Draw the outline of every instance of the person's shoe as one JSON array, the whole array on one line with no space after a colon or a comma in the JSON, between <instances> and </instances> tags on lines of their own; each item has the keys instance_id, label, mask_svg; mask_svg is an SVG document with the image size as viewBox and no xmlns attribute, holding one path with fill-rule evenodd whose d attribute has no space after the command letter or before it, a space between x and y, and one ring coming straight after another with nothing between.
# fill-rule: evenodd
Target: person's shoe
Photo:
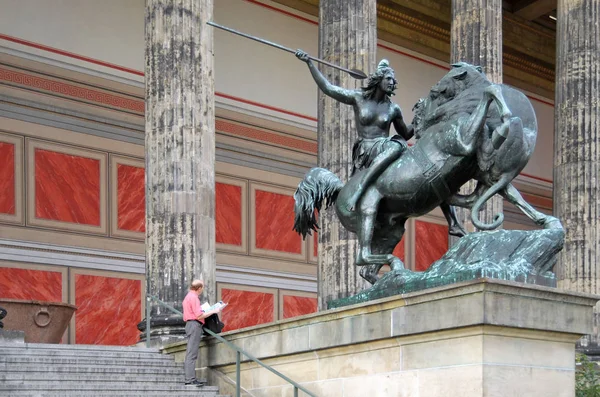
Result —
<instances>
[{"instance_id":1,"label":"person's shoe","mask_svg":"<svg viewBox=\"0 0 600 397\"><path fill-rule=\"evenodd\" d=\"M196 379L190 382L185 382L185 385L188 386L194 386L201 387L206 385L206 382L200 381Z\"/></svg>"}]
</instances>

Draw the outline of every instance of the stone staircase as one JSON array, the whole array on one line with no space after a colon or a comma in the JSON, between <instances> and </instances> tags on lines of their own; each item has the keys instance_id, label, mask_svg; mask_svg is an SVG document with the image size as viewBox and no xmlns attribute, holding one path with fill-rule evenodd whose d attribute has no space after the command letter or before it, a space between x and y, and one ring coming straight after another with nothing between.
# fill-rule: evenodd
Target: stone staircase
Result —
<instances>
[{"instance_id":1,"label":"stone staircase","mask_svg":"<svg viewBox=\"0 0 600 397\"><path fill-rule=\"evenodd\" d=\"M142 396L146 397L161 396L177 397L182 396L213 397L226 397L218 395L218 388L211 386L197 387L184 385L183 363L174 363L173 357L159 353L158 349L106 346L16 343L0 344L0 396L20 397L97 396Z\"/></svg>"}]
</instances>

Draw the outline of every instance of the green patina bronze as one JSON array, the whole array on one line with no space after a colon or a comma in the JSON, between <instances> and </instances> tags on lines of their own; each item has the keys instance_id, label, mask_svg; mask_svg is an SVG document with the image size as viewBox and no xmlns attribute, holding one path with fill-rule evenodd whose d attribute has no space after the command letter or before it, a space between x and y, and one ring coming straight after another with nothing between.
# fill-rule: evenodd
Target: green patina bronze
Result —
<instances>
[{"instance_id":1,"label":"green patina bronze","mask_svg":"<svg viewBox=\"0 0 600 397\"><path fill-rule=\"evenodd\" d=\"M424 272L415 272L405 269L396 270L385 274L371 287L354 296L328 302L328 308L335 308L377 299L479 278L493 278L551 287L556 287L556 277L550 270L556 259L556 254L563 248L564 232L561 228L529 231L509 230L471 233L464 237L439 260L435 262Z\"/></svg>"},{"instance_id":2,"label":"green patina bronze","mask_svg":"<svg viewBox=\"0 0 600 397\"><path fill-rule=\"evenodd\" d=\"M318 228L315 212L321 210L324 204L333 205L340 222L347 230L357 233L359 245L356 265L361 267L360 275L375 286L354 297L344 300L345 304L358 300L386 296L478 277L492 277L554 286L554 276L550 271L556 253L563 247L564 234L560 220L536 210L525 201L511 182L523 169L532 155L537 135L537 122L532 105L525 95L510 86L490 83L479 67L464 63L454 64L449 72L415 106L413 123L407 126L404 122L400 108L389 100L397 85L393 70L383 60L364 88L348 90L330 84L301 50L296 56L305 62L321 91L337 100L354 108L358 138L353 149L354 174L345 184L333 173L323 168L313 168L305 175L295 194L295 230L304 237ZM452 205L471 209L471 221L480 230L494 230L503 223L503 214L497 214L492 224L485 224L477 217L481 208L494 194L499 194L522 211L545 230L527 231L478 232L467 235L425 273L410 272L392 252L403 236L407 219L424 215L439 206L448 220L450 233L462 237L465 233L456 222ZM472 179L479 182L474 192L466 196L458 194L460 187ZM478 261L465 255L464 246L480 254ZM392 270L379 280L378 273L386 263ZM389 130L392 123L399 135L389 139ZM413 136L417 139L410 148L405 142ZM536 248L531 251L523 251L524 244ZM542 257L544 261L523 258Z\"/></svg>"}]
</instances>

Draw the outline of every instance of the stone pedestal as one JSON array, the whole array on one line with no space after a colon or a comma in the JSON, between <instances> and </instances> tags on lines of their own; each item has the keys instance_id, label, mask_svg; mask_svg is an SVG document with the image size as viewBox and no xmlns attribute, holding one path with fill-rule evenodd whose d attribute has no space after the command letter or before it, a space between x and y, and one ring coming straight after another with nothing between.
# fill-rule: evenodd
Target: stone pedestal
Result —
<instances>
[{"instance_id":1,"label":"stone pedestal","mask_svg":"<svg viewBox=\"0 0 600 397\"><path fill-rule=\"evenodd\" d=\"M379 300L223 334L225 338L320 396L360 397L446 397L450 396L471 397L573 397L575 393L575 343L581 336L592 331L592 310L598 297L549 288L489 279L480 279ZM219 386L222 393L231 393L231 380L235 380L235 353L212 337L201 344L199 364L208 367L206 371L211 383ZM241 372L241 386L255 396L293 396L293 390L288 384L252 362L243 361ZM165 350L181 362L185 353L185 342L168 346Z\"/></svg>"}]
</instances>

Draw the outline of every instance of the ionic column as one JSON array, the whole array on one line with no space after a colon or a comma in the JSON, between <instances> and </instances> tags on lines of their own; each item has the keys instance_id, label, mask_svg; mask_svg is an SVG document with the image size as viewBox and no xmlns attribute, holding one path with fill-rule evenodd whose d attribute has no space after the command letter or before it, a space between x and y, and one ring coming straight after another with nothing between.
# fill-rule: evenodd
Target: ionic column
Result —
<instances>
[{"instance_id":1,"label":"ionic column","mask_svg":"<svg viewBox=\"0 0 600 397\"><path fill-rule=\"evenodd\" d=\"M452 0L451 49L451 64L462 61L481 67L489 80L495 83L502 83L502 0ZM485 223L491 223L495 214L503 211L503 202L501 197L497 195L487 202L479 218ZM457 216L459 221L467 231L473 231L474 228L470 220L470 210L457 208ZM461 193L472 192L476 185L475 181L471 182L461 189Z\"/></svg>"},{"instance_id":2,"label":"ionic column","mask_svg":"<svg viewBox=\"0 0 600 397\"><path fill-rule=\"evenodd\" d=\"M323 59L347 68L357 68L368 73L374 71L376 63L377 38L376 25L377 21L376 0L321 0L319 16L319 56ZM322 211L320 215L318 278L319 310L325 310L327 301L354 295L369 285L357 274L359 270L354 264L358 243L355 235L346 231L338 221L334 210ZM352 107L338 102L319 92L318 101L318 166L328 169L345 181L349 179L352 169L352 146L357 137ZM360 87L361 82L352 78L347 74L328 67L319 67L329 81L336 85L351 89Z\"/></svg>"},{"instance_id":3,"label":"ionic column","mask_svg":"<svg viewBox=\"0 0 600 397\"><path fill-rule=\"evenodd\" d=\"M554 213L562 222L566 230L565 246L559 257L555 270L558 276L560 288L595 294L600 294L600 248L600 179L600 3L596 0L559 0L557 15L557 40L554 159ZM594 334L583 339L582 344L599 353L598 306L595 315Z\"/></svg>"},{"instance_id":4,"label":"ionic column","mask_svg":"<svg viewBox=\"0 0 600 397\"><path fill-rule=\"evenodd\" d=\"M206 284L203 300L215 301L215 186L214 175L215 153L213 51L213 31L205 22L212 19L213 0L146 0L145 29L146 134L145 138L146 160L146 272L148 293L181 310L181 303L193 278L203 278ZM171 313L152 303L153 330L156 316L163 318Z\"/></svg>"}]
</instances>

